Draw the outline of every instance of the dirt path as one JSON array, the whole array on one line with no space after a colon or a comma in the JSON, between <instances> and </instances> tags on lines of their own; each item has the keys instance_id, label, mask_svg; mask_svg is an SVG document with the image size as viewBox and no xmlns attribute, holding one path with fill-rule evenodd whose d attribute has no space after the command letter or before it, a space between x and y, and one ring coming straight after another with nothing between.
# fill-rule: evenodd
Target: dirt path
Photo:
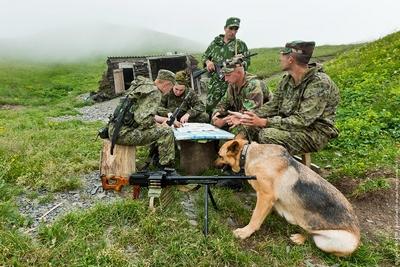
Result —
<instances>
[{"instance_id":1,"label":"dirt path","mask_svg":"<svg viewBox=\"0 0 400 267\"><path fill-rule=\"evenodd\" d=\"M386 178L392 187L389 189L381 190L368 193L365 194L360 197L349 197L349 196L357 186L359 182L355 179L344 179L339 182L334 184L340 191L346 195L353 206L359 220L362 233L374 239L381 234L388 235L392 237L400 237L399 218L399 193L400 187L399 180L393 177Z\"/></svg>"}]
</instances>

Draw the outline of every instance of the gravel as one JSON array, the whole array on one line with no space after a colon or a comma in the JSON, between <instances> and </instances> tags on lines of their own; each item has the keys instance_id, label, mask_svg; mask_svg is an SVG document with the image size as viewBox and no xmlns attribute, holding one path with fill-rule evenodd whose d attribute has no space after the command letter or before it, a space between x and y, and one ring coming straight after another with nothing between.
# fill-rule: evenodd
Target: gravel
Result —
<instances>
[{"instance_id":1,"label":"gravel","mask_svg":"<svg viewBox=\"0 0 400 267\"><path fill-rule=\"evenodd\" d=\"M108 122L109 117L113 112L119 102L120 98L116 98L109 101L102 102L80 108L75 109L81 114L75 116L69 115L53 118L55 117L49 118L52 121L56 121L58 122L71 120L92 121L99 121Z\"/></svg>"},{"instance_id":2,"label":"gravel","mask_svg":"<svg viewBox=\"0 0 400 267\"><path fill-rule=\"evenodd\" d=\"M101 183L98 170L82 177L83 185L79 190L73 190L62 192L51 193L46 190L41 190L37 191L38 195L35 199L30 198L28 195L24 194L18 197L17 204L21 213L27 217L32 219L32 224L27 228L21 228L20 230L26 233L36 234L37 228L41 222L48 224L52 222L61 215L73 211L83 209L87 209L93 206L97 203L111 203L126 196L126 192L118 193L111 191L104 191L101 185ZM39 201L42 199L47 199L47 201Z\"/></svg>"}]
</instances>

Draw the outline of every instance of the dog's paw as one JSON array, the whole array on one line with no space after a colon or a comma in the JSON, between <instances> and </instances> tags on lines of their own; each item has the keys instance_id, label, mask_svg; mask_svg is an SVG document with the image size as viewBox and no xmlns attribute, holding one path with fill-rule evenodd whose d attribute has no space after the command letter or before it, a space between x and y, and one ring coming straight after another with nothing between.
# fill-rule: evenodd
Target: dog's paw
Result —
<instances>
[{"instance_id":1,"label":"dog's paw","mask_svg":"<svg viewBox=\"0 0 400 267\"><path fill-rule=\"evenodd\" d=\"M245 239L249 237L254 231L252 230L248 227L244 227L242 228L237 228L237 229L233 231L234 236L241 239Z\"/></svg>"},{"instance_id":2,"label":"dog's paw","mask_svg":"<svg viewBox=\"0 0 400 267\"><path fill-rule=\"evenodd\" d=\"M305 240L306 242L307 237L305 235L299 234L292 234L290 237L290 238L295 244L300 245L304 244Z\"/></svg>"}]
</instances>

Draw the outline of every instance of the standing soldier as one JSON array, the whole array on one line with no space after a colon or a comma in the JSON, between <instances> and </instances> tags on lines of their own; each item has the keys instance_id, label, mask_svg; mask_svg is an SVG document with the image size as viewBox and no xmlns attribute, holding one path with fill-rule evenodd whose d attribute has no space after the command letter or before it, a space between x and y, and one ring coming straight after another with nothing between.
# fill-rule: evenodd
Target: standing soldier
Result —
<instances>
[{"instance_id":1,"label":"standing soldier","mask_svg":"<svg viewBox=\"0 0 400 267\"><path fill-rule=\"evenodd\" d=\"M247 45L242 41L236 38L237 33L240 25L240 19L235 17L231 17L227 19L224 29L225 33L218 36L214 39L204 53L202 58L204 65L210 73L211 77L207 87L207 98L206 109L207 113L211 114L213 110L225 93L227 89L227 84L216 70L216 64L232 58L234 56L238 54L245 54L248 50ZM250 60L248 57L245 61L245 70L250 66Z\"/></svg>"}]
</instances>

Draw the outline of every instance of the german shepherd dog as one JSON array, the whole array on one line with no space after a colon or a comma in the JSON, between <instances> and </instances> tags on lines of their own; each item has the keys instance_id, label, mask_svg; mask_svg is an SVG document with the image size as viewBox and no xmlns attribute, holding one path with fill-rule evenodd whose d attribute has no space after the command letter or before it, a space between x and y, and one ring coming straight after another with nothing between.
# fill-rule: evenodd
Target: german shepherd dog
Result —
<instances>
[{"instance_id":1,"label":"german shepherd dog","mask_svg":"<svg viewBox=\"0 0 400 267\"><path fill-rule=\"evenodd\" d=\"M308 235L311 235L317 247L326 252L339 256L347 256L356 250L360 241L360 233L358 221L351 205L342 193L320 176L304 165L296 161L283 146L268 144L260 144L253 142L249 145L247 140L238 137L225 143L219 150L219 157L216 161L217 166L229 165L234 172L240 172L240 158L244 159L243 169L246 175L255 175L257 180L247 180L256 192L257 198L256 205L249 223L245 227L234 230L234 235L239 238L245 239L257 231L273 207L282 216L290 223L301 226L308 234L293 234L290 238L293 242L299 245L304 243Z\"/></svg>"}]
</instances>

